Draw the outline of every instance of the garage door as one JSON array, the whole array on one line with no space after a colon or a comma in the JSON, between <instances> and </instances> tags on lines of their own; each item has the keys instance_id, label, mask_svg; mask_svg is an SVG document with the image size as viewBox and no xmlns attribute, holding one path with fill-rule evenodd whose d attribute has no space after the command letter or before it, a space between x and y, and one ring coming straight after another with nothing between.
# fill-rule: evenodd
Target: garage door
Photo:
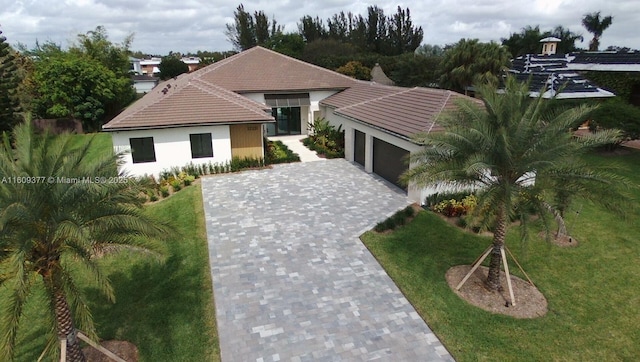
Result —
<instances>
[{"instance_id":1,"label":"garage door","mask_svg":"<svg viewBox=\"0 0 640 362\"><path fill-rule=\"evenodd\" d=\"M361 132L362 131L355 130L354 141L354 161L363 166L365 165L365 133Z\"/></svg>"},{"instance_id":2,"label":"garage door","mask_svg":"<svg viewBox=\"0 0 640 362\"><path fill-rule=\"evenodd\" d=\"M373 172L394 184L406 190L406 186L401 186L398 180L401 174L408 169L407 159L409 154L409 151L376 138L373 138Z\"/></svg>"}]
</instances>

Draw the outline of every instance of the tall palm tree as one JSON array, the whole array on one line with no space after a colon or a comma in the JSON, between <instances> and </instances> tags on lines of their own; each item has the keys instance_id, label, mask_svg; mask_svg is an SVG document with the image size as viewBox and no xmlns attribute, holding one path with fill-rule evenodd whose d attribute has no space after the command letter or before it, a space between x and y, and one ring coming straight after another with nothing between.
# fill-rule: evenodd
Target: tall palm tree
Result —
<instances>
[{"instance_id":1,"label":"tall palm tree","mask_svg":"<svg viewBox=\"0 0 640 362\"><path fill-rule=\"evenodd\" d=\"M57 136L35 134L28 122L15 128L12 139L5 134L0 150L0 255L0 284L8 296L1 302L0 323L0 360L11 360L14 354L17 330L24 306L34 287L41 287L47 293L51 324L50 343L57 342L57 337L67 339L68 361L83 361L84 357L78 343L76 325L80 326L94 340L96 335L90 312L82 292L76 283L78 273L89 275L98 287L110 300L114 299L113 289L94 258L97 252L127 248L149 249L170 229L163 223L148 217L141 210L142 202L140 195L144 187L141 181L130 179L108 179L118 175L117 168L120 156L111 154L98 157L91 156L92 140L79 143L69 134Z\"/></svg>"},{"instance_id":2,"label":"tall palm tree","mask_svg":"<svg viewBox=\"0 0 640 362\"><path fill-rule=\"evenodd\" d=\"M585 14L582 20L582 24L589 32L593 34L593 38L590 42L589 47L589 51L597 51L599 47L600 39L603 33L612 23L613 17L609 15L602 18L600 16L600 11L597 12Z\"/></svg>"},{"instance_id":3,"label":"tall palm tree","mask_svg":"<svg viewBox=\"0 0 640 362\"><path fill-rule=\"evenodd\" d=\"M483 105L467 100L459 102L457 109L445 113L437 121L446 131L416 136L415 140L427 147L410 158L413 166L402 177L405 182L412 181L419 185L478 190L478 205L474 216L482 219L494 232L489 271L486 283L490 290L500 289L500 268L502 251L509 221L522 215L526 206L542 216L545 221L550 220L549 212L554 192L562 187L562 191L599 201L612 208L624 204L624 199L613 186L621 180L609 172L599 170L595 171L581 160L580 156L590 149L614 141L620 134L616 131L605 131L576 139L569 130L584 119L593 108L585 106L563 110L551 109L552 103L539 97L530 99L528 86L508 77L503 91L499 92L496 86L490 85L477 86ZM602 198L603 193L607 193L607 198Z\"/></svg>"}]
</instances>

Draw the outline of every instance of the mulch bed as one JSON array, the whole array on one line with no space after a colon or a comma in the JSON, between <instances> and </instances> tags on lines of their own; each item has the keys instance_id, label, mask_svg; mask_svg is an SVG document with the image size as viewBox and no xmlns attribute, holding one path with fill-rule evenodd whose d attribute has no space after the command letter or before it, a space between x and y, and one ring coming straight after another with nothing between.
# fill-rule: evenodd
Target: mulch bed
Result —
<instances>
[{"instance_id":1,"label":"mulch bed","mask_svg":"<svg viewBox=\"0 0 640 362\"><path fill-rule=\"evenodd\" d=\"M102 341L100 345L118 356L128 362L138 362L139 359L137 347L132 343L127 341L110 340L106 341ZM96 362L113 362L113 360L91 346L87 346L82 350L87 361Z\"/></svg>"},{"instance_id":2,"label":"mulch bed","mask_svg":"<svg viewBox=\"0 0 640 362\"><path fill-rule=\"evenodd\" d=\"M504 272L501 272L500 278L502 287L502 291L491 291L486 288L485 284L488 268L483 266L479 267L464 284L458 292L455 288L472 267L468 265L460 265L452 267L448 270L445 277L450 287L456 294L469 303L482 309L493 313L507 315L515 318L526 319L536 318L544 316L548 310L546 298L537 288L521 278L511 275L511 281L514 293L515 300L515 304L511 306L508 288Z\"/></svg>"}]
</instances>

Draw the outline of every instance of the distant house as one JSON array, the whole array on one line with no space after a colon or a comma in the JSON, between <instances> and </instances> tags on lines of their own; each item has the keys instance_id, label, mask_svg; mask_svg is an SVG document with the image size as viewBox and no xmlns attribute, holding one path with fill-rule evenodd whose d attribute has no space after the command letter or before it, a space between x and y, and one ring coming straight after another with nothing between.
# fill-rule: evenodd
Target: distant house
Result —
<instances>
[{"instance_id":1,"label":"distant house","mask_svg":"<svg viewBox=\"0 0 640 362\"><path fill-rule=\"evenodd\" d=\"M147 93L157 86L159 82L159 78L146 75L133 75L131 76L133 83L133 85L136 90L136 93L141 94Z\"/></svg>"},{"instance_id":2,"label":"distant house","mask_svg":"<svg viewBox=\"0 0 640 362\"><path fill-rule=\"evenodd\" d=\"M143 59L140 60L141 74L152 76L160 73L159 66L161 62L161 58L157 57L151 57L153 58Z\"/></svg>"},{"instance_id":3,"label":"distant house","mask_svg":"<svg viewBox=\"0 0 640 362\"><path fill-rule=\"evenodd\" d=\"M531 54L520 56L512 60L512 68L508 71L520 81L529 81L532 96L536 96L544 90L543 98L570 99L599 98L606 98L615 96L615 94L594 84L568 65L576 57L572 55L556 54L557 44L561 40L553 37L541 39L542 47L542 53L537 55Z\"/></svg>"},{"instance_id":4,"label":"distant house","mask_svg":"<svg viewBox=\"0 0 640 362\"><path fill-rule=\"evenodd\" d=\"M163 82L104 126L103 130L111 133L115 150L130 152L125 155L123 168L133 175L158 174L164 169L183 166L189 163L224 163L235 157L263 157L263 136L309 134L308 123L322 117L345 131L346 159L362 165L367 172L372 172L399 186L398 176L408 168L408 156L422 148L410 138L416 133L442 130L434 121L440 113L453 107L456 99L468 98L452 91L423 88L404 88L357 80L258 46L242 52L191 73ZM419 189L410 184L406 189L411 200L421 202L431 190Z\"/></svg>"},{"instance_id":5,"label":"distant house","mask_svg":"<svg viewBox=\"0 0 640 362\"><path fill-rule=\"evenodd\" d=\"M198 69L199 66L201 62L201 59L197 57L182 57L181 59L183 63L187 64L189 68L189 72L191 72L197 69Z\"/></svg>"},{"instance_id":6,"label":"distant house","mask_svg":"<svg viewBox=\"0 0 640 362\"><path fill-rule=\"evenodd\" d=\"M137 58L133 57L129 57L129 61L131 66L130 69L129 73L136 75L142 74L142 70L140 62L141 62L141 60Z\"/></svg>"},{"instance_id":7,"label":"distant house","mask_svg":"<svg viewBox=\"0 0 640 362\"><path fill-rule=\"evenodd\" d=\"M163 58L155 57L151 57L153 58L139 60L140 68L141 70L139 74L150 75L158 75L160 72L159 66ZM189 69L189 72L196 70L199 66L201 62L201 59L197 57L182 57L181 61L187 65Z\"/></svg>"}]
</instances>

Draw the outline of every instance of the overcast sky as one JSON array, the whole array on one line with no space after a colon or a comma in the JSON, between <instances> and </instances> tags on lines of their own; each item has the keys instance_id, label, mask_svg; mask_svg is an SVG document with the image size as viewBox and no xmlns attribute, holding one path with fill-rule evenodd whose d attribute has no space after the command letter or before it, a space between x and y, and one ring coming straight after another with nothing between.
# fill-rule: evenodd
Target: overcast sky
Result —
<instances>
[{"instance_id":1,"label":"overcast sky","mask_svg":"<svg viewBox=\"0 0 640 362\"><path fill-rule=\"evenodd\" d=\"M121 42L127 34L135 33L132 49L152 54L166 54L170 51L193 52L200 50L221 51L233 48L224 35L225 24L233 22L233 13L239 3L225 0L0 0L0 28L10 44L22 43L32 47L36 40L42 41L50 40L65 46L79 33L84 33L100 25L105 26L112 41ZM381 0L376 3L389 15L395 12L398 5L404 8L409 7L414 25L424 28L424 43L443 45L456 42L462 38L478 38L482 41L499 40L527 25L540 25L542 31L561 25L584 35L585 41L579 47L587 48L591 37L581 25L581 18L585 13L601 10L603 15L614 15L613 23L604 33L601 39L601 50L610 45L625 46L640 50L640 0L424 0L397 3L386 0ZM347 0L325 0L302 6L306 1L271 0L267 1L243 1L246 11L262 10L285 27L285 32L297 32L297 23L304 14L325 19L342 10L364 15L368 6L375 3Z\"/></svg>"}]
</instances>

